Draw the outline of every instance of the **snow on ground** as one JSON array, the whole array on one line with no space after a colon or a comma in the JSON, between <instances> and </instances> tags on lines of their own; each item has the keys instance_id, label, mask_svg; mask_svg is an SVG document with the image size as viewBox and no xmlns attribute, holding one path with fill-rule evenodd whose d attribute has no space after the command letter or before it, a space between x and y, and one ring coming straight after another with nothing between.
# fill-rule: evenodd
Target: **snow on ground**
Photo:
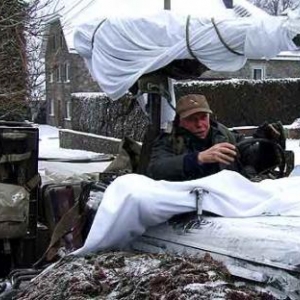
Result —
<instances>
[{"instance_id":1,"label":"snow on ground","mask_svg":"<svg viewBox=\"0 0 300 300\"><path fill-rule=\"evenodd\" d=\"M287 142L287 150L292 150L295 154L295 165L300 165L300 140L296 140L288 139Z\"/></svg>"},{"instance_id":2,"label":"snow on ground","mask_svg":"<svg viewBox=\"0 0 300 300\"><path fill-rule=\"evenodd\" d=\"M59 129L48 125L39 125L39 136L40 140L39 145L39 158L64 158L68 159L72 158L77 159L90 159L99 158L102 154L88 151L59 148ZM71 176L77 174L101 172L110 164L110 161L102 162L76 163L61 162L45 161L39 161L39 171L42 175L46 173L52 173L59 174L67 176ZM295 165L300 165L300 141L288 139L287 142L287 150L292 150L295 154Z\"/></svg>"},{"instance_id":3,"label":"snow on ground","mask_svg":"<svg viewBox=\"0 0 300 300\"><path fill-rule=\"evenodd\" d=\"M87 158L93 159L101 156L101 154L89 151L77 150L61 148L59 146L59 129L48 125L39 125L39 140L40 138L39 147L39 158L64 158L68 159L72 158L76 159L77 158Z\"/></svg>"},{"instance_id":4,"label":"snow on ground","mask_svg":"<svg viewBox=\"0 0 300 300\"><path fill-rule=\"evenodd\" d=\"M39 125L39 158L44 158L77 159L95 159L101 157L102 154L88 151L59 148L59 129L48 125ZM67 176L80 175L78 174L89 173L102 172L110 163L110 161L102 162L73 163L67 162L60 162L48 161L40 160L38 168L41 175L42 176L46 174L58 174Z\"/></svg>"}]
</instances>

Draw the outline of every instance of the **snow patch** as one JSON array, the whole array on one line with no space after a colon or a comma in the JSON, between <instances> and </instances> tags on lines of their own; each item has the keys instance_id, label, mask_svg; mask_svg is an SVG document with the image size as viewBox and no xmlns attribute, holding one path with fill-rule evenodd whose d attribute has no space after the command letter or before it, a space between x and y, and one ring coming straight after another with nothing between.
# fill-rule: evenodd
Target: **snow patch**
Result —
<instances>
[{"instance_id":1,"label":"snow patch","mask_svg":"<svg viewBox=\"0 0 300 300\"><path fill-rule=\"evenodd\" d=\"M72 130L68 129L60 129L61 132L73 133L74 134L82 135L95 138L108 140L113 141L119 142L122 140L120 139L111 137L100 135L89 133L77 131Z\"/></svg>"},{"instance_id":2,"label":"snow patch","mask_svg":"<svg viewBox=\"0 0 300 300\"><path fill-rule=\"evenodd\" d=\"M71 95L72 97L88 99L95 99L101 97L101 98L104 97L108 97L106 93L102 92L79 92L75 93L71 93Z\"/></svg>"},{"instance_id":3,"label":"snow patch","mask_svg":"<svg viewBox=\"0 0 300 300\"><path fill-rule=\"evenodd\" d=\"M285 128L292 129L300 129L300 118L298 118L290 125L285 126Z\"/></svg>"},{"instance_id":4,"label":"snow patch","mask_svg":"<svg viewBox=\"0 0 300 300\"><path fill-rule=\"evenodd\" d=\"M219 80L199 81L202 79L197 80L185 81L177 81L177 84L180 84L190 86L198 85L205 86L214 86L222 84L226 85L231 85L235 87L238 86L245 84L245 83L255 85L258 83L256 82L263 81L264 83L279 82L285 83L292 82L299 82L299 78L287 78L283 79L266 79L262 80L242 79L231 79Z\"/></svg>"}]
</instances>

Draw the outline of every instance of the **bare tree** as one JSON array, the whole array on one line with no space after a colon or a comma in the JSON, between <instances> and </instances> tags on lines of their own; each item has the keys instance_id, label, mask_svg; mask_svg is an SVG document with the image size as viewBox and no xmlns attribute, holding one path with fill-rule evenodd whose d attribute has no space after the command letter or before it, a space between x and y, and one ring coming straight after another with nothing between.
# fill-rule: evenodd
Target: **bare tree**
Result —
<instances>
[{"instance_id":1,"label":"bare tree","mask_svg":"<svg viewBox=\"0 0 300 300\"><path fill-rule=\"evenodd\" d=\"M53 1L51 0L32 0L27 8L26 12L28 20L26 23L25 33L26 37L27 73L28 77L27 88L27 103L30 107L33 121L38 113L45 104L45 81L45 64L41 54L43 41L46 37L45 32L45 22L52 17L52 14L47 12Z\"/></svg>"},{"instance_id":2,"label":"bare tree","mask_svg":"<svg viewBox=\"0 0 300 300\"><path fill-rule=\"evenodd\" d=\"M42 36L42 27L45 16L40 13L43 8L48 5L50 0L48 1L33 0L29 3L22 0L2 0L0 6L0 63L1 67L0 72L0 119L12 120L28 118L29 104L42 97L42 90L39 86L43 85L43 68L40 62L39 53Z\"/></svg>"},{"instance_id":3,"label":"bare tree","mask_svg":"<svg viewBox=\"0 0 300 300\"><path fill-rule=\"evenodd\" d=\"M1 106L0 108L1 114L7 116L7 113L12 110L17 111L17 104L25 97L27 81L25 41L24 30L24 21L26 18L26 9L25 4L18 0L5 0L1 2L0 13L0 63L1 67L0 72L0 100Z\"/></svg>"},{"instance_id":4,"label":"bare tree","mask_svg":"<svg viewBox=\"0 0 300 300\"><path fill-rule=\"evenodd\" d=\"M285 10L288 8L293 7L293 6L295 2L294 0L250 0L250 2L251 2L258 7L261 8L267 12L271 15L279 15Z\"/></svg>"}]
</instances>

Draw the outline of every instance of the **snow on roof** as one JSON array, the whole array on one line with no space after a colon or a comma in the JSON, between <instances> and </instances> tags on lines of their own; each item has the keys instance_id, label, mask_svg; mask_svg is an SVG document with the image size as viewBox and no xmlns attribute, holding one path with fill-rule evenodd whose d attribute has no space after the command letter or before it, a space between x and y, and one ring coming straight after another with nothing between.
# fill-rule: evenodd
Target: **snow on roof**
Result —
<instances>
[{"instance_id":1,"label":"snow on roof","mask_svg":"<svg viewBox=\"0 0 300 300\"><path fill-rule=\"evenodd\" d=\"M300 51L284 51L280 53L280 54L270 60L284 60L295 61L299 61L300 59Z\"/></svg>"}]
</instances>

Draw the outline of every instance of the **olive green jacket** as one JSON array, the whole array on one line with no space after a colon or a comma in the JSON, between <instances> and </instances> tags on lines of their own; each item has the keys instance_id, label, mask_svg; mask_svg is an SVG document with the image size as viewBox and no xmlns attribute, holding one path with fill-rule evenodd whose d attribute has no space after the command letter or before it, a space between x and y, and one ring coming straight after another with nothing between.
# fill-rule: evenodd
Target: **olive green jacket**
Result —
<instances>
[{"instance_id":1,"label":"olive green jacket","mask_svg":"<svg viewBox=\"0 0 300 300\"><path fill-rule=\"evenodd\" d=\"M200 139L188 131L183 128L178 127L170 134L165 133L161 135L154 141L149 164L147 170L147 175L152 178L157 180L180 181L190 180L199 178L213 174L223 169L237 170L238 166L234 163L230 165L225 165L217 163L211 163L201 164L197 163L197 155L198 153L207 149L216 144L223 142L227 142L235 144L243 139L243 135L229 131L225 126L215 121L211 121L210 131L206 139Z\"/></svg>"}]
</instances>

